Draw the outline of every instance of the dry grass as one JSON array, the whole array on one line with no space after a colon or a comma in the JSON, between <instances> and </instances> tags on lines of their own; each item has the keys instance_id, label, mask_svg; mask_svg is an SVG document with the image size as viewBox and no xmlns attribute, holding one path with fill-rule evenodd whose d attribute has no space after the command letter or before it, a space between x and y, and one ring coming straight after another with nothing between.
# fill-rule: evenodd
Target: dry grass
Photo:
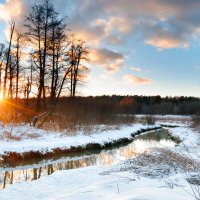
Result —
<instances>
[{"instance_id":1,"label":"dry grass","mask_svg":"<svg viewBox=\"0 0 200 200\"><path fill-rule=\"evenodd\" d=\"M145 120L146 124L150 125L154 125L156 121L156 117L152 115L147 115L146 117L145 115Z\"/></svg>"},{"instance_id":2,"label":"dry grass","mask_svg":"<svg viewBox=\"0 0 200 200\"><path fill-rule=\"evenodd\" d=\"M1 140L14 141L19 141L23 138L22 137L13 135L12 132L5 131L5 132L0 135L0 142Z\"/></svg>"},{"instance_id":3,"label":"dry grass","mask_svg":"<svg viewBox=\"0 0 200 200\"><path fill-rule=\"evenodd\" d=\"M151 178L160 178L181 172L183 173L188 172L195 172L199 171L200 167L200 164L196 162L190 158L179 153L166 149L160 149L155 152L150 151L128 160L119 166L119 171L130 171L135 173L139 175Z\"/></svg>"},{"instance_id":4,"label":"dry grass","mask_svg":"<svg viewBox=\"0 0 200 200\"><path fill-rule=\"evenodd\" d=\"M195 129L194 130L199 132L200 130L200 115L195 115L197 116L193 116L192 121L191 128Z\"/></svg>"},{"instance_id":5,"label":"dry grass","mask_svg":"<svg viewBox=\"0 0 200 200\"><path fill-rule=\"evenodd\" d=\"M6 131L0 134L0 141L6 140L9 141L20 141L26 139L36 139L40 137L41 137L41 135L36 133L21 133L17 135L14 134L10 131Z\"/></svg>"},{"instance_id":6,"label":"dry grass","mask_svg":"<svg viewBox=\"0 0 200 200\"><path fill-rule=\"evenodd\" d=\"M69 119L69 116L62 114L55 113L51 115L42 123L40 122L44 120L43 119L39 119L37 127L47 130L54 131L61 131L65 130L72 135L76 134L76 133L81 131L85 134L92 134L96 132L99 132L101 128L103 130L100 131L106 131L103 129L109 130L114 130L118 129L122 126L131 124L135 122L135 118L132 114L131 116L115 115L106 116L105 119L102 115L101 117L103 117L99 120L87 118L88 119L84 119L84 115L82 116L77 117L77 120L75 120Z\"/></svg>"}]
</instances>

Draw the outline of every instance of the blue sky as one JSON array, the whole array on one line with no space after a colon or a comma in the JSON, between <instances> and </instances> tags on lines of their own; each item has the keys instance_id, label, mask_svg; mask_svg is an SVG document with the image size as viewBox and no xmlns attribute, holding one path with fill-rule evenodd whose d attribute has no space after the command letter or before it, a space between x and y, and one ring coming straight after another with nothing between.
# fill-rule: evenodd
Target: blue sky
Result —
<instances>
[{"instance_id":1,"label":"blue sky","mask_svg":"<svg viewBox=\"0 0 200 200\"><path fill-rule=\"evenodd\" d=\"M90 61L88 65L91 70L85 85L81 90L81 94L86 95L120 94L123 95L150 95L173 96L195 96L199 97L200 85L200 45L199 41L200 35L200 0L98 0L55 0L55 5L58 11L63 15L68 17L70 28L87 42L90 54L89 55ZM22 24L24 15L28 12L31 3L37 0L8 0L6 1L0 0L0 42L5 41L5 30L10 19L14 18L18 24Z\"/></svg>"},{"instance_id":2,"label":"blue sky","mask_svg":"<svg viewBox=\"0 0 200 200\"><path fill-rule=\"evenodd\" d=\"M5 40L3 31L5 28L4 23L2 22L0 22L0 37L1 43L3 39L4 41L4 38ZM4 3L4 0L0 0L0 3Z\"/></svg>"}]
</instances>

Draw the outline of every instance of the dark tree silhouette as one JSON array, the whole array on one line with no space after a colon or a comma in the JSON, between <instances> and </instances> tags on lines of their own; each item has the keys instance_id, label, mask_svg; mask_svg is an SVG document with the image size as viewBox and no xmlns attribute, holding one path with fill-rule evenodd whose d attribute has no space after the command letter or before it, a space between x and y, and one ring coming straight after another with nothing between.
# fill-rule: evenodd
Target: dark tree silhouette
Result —
<instances>
[{"instance_id":1,"label":"dark tree silhouette","mask_svg":"<svg viewBox=\"0 0 200 200\"><path fill-rule=\"evenodd\" d=\"M10 59L11 55L11 50L13 35L15 27L15 23L13 20L10 25L10 37L8 50L6 54L6 59L5 72L4 79L3 94L4 99L6 96L6 87L8 72L9 64L11 69L11 62L10 64L11 58Z\"/></svg>"}]
</instances>

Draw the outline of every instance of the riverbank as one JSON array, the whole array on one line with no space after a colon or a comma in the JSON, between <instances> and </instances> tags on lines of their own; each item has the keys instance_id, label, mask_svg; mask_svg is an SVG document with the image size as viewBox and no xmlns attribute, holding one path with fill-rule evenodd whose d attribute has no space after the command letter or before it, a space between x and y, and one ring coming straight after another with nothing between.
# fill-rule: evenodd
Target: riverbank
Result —
<instances>
[{"instance_id":1,"label":"riverbank","mask_svg":"<svg viewBox=\"0 0 200 200\"><path fill-rule=\"evenodd\" d=\"M31 182L17 183L8 187L4 190L0 191L0 199L6 200L10 200L14 198L18 200L28 199L33 200L37 199L52 200L57 199L61 200L76 199L109 199L113 198L131 200L129 199L168 200L168 199L175 200L195 200L195 195L194 191L199 191L199 169L200 155L199 151L200 141L200 134L189 127L188 124L181 124L183 126L169 129L169 131L173 137L177 138L181 141L178 146L158 149L160 148L153 149L141 155L142 156L131 157L125 161L121 161L116 165L112 165L109 167L104 167L96 166L70 170L57 171L50 175ZM138 128L142 129L146 126L138 124L134 129L134 125L125 127L117 131L116 136L113 129L110 133L118 139L119 135L132 137L133 131L138 131ZM106 139L111 139L108 135ZM146 128L150 128L148 125Z\"/></svg>"},{"instance_id":2,"label":"riverbank","mask_svg":"<svg viewBox=\"0 0 200 200\"><path fill-rule=\"evenodd\" d=\"M8 160L9 158L24 159L31 157L52 157L55 153L59 154L66 154L66 153L82 151L94 148L95 149L100 149L107 148L111 147L120 143L127 143L131 141L135 136L144 132L158 129L162 127L168 127L185 126L191 118L190 116L173 116L169 115L163 116L155 116L157 125L144 125L145 123L144 119L146 115L136 115L136 119L134 124L109 126L110 125L95 125L91 127L87 127L80 129L76 132L72 132L68 130L58 131L49 131L32 127L28 124L20 125L13 125L15 124L6 125L0 124L0 162L6 159ZM87 129L91 129L88 134ZM182 123L180 120L183 119Z\"/></svg>"},{"instance_id":3,"label":"riverbank","mask_svg":"<svg viewBox=\"0 0 200 200\"><path fill-rule=\"evenodd\" d=\"M107 175L103 172L109 168L91 167L87 167L89 168L75 169L76 170L58 171L50 176L41 178L41 179L36 181L19 184L14 185L9 187L4 190L0 191L0 198L3 200L10 200L14 198L16 200L27 200L25 199L34 200L72 200L70 199L79 200L89 199L96 200L108 200L113 199L128 200L132 199L137 200L161 200L159 199L168 200L168 199L175 200L192 200L191 196L182 190L182 188L178 186L171 187L169 182L171 182L169 178L160 180L141 177L137 177L134 173L130 172L118 172L109 174ZM184 180L178 183L181 185L185 185ZM177 176L172 179L181 179Z\"/></svg>"},{"instance_id":4,"label":"riverbank","mask_svg":"<svg viewBox=\"0 0 200 200\"><path fill-rule=\"evenodd\" d=\"M136 136L145 132L161 129L161 125L151 125L133 124L131 125L122 126L117 129L109 129L102 126L98 129L99 131L93 134L89 135L85 135L80 132L73 136L69 136L63 132L50 132L42 130L27 126L12 127L12 137L18 138L21 134L20 140L16 141L11 139L9 140L2 136L9 132L10 127L1 128L1 133L2 139L0 142L0 163L5 163L9 164L13 162L17 162L25 160L34 159L52 158L56 156L70 155L74 153L83 153L90 150L99 150L106 149L121 145L130 143ZM34 136L36 137L27 137L28 134Z\"/></svg>"}]
</instances>

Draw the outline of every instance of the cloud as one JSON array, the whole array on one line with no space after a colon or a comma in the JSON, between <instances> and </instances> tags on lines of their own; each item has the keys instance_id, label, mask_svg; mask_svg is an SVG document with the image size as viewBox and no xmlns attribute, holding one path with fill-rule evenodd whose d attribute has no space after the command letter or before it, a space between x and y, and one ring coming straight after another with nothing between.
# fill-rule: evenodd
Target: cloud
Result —
<instances>
[{"instance_id":1,"label":"cloud","mask_svg":"<svg viewBox=\"0 0 200 200\"><path fill-rule=\"evenodd\" d=\"M89 52L89 61L94 64L101 66L107 70L109 72L115 72L119 70L119 69L123 67L124 63L124 56L121 54L108 49L103 48L101 49L91 49Z\"/></svg>"},{"instance_id":2,"label":"cloud","mask_svg":"<svg viewBox=\"0 0 200 200\"><path fill-rule=\"evenodd\" d=\"M114 16L110 16L107 24L107 32L113 32L115 31L126 34L130 32L132 28L133 22L135 20L129 21L131 22L127 21L127 19L126 18L119 16L120 17L116 16L118 17Z\"/></svg>"},{"instance_id":3,"label":"cloud","mask_svg":"<svg viewBox=\"0 0 200 200\"><path fill-rule=\"evenodd\" d=\"M137 84L135 85L140 84L149 84L153 81L147 78L143 78L128 74L126 75L123 76L123 79L126 83Z\"/></svg>"},{"instance_id":4,"label":"cloud","mask_svg":"<svg viewBox=\"0 0 200 200\"><path fill-rule=\"evenodd\" d=\"M154 46L159 49L182 48L186 48L195 37L200 35L200 15L199 11L200 5L200 0L122 0L86 0L55 0L52 1L59 12L65 16L69 15L69 23L72 31L76 33L88 42L92 46L99 47L103 44L118 45L127 45L135 38L140 39L142 43L143 41L148 45ZM23 16L27 13L32 2L40 3L42 2L38 0L8 0L4 3L0 4L0 20L4 20L7 21L13 18L23 24L24 21Z\"/></svg>"},{"instance_id":5,"label":"cloud","mask_svg":"<svg viewBox=\"0 0 200 200\"><path fill-rule=\"evenodd\" d=\"M86 40L89 45L101 48L102 44L119 46L126 45L128 46L132 40L136 39L147 45L154 46L159 49L184 48L188 47L191 41L198 37L200 34L200 15L199 11L200 5L200 0L122 0L73 0L54 0L53 2L58 12L59 12L64 16L69 15L68 19L71 30L79 36ZM24 16L29 10L32 2L41 3L39 0L6 0L6 2L0 4L0 20L8 21L13 18L20 24L24 24Z\"/></svg>"},{"instance_id":6,"label":"cloud","mask_svg":"<svg viewBox=\"0 0 200 200\"><path fill-rule=\"evenodd\" d=\"M190 45L180 37L177 37L177 36L165 31L160 31L158 32L157 32L153 35L148 38L145 42L147 44L157 47L159 49L163 49L180 48L186 48Z\"/></svg>"},{"instance_id":7,"label":"cloud","mask_svg":"<svg viewBox=\"0 0 200 200\"><path fill-rule=\"evenodd\" d=\"M89 19L92 21L88 21L88 18L85 22L84 20L86 19L82 19L81 22L77 20L77 17L73 18L71 22L70 23L71 28L73 32L78 33L79 37L81 37L92 45L97 46L101 43L105 42L109 44L116 45L120 45L124 44L122 37L123 34L127 34L131 32L131 27L132 27L128 21L127 20L120 17L114 17L110 16L108 20L102 19L103 18L99 18ZM116 34L119 33L121 34Z\"/></svg>"},{"instance_id":8,"label":"cloud","mask_svg":"<svg viewBox=\"0 0 200 200\"><path fill-rule=\"evenodd\" d=\"M16 19L19 15L20 16L23 10L23 4L21 0L7 0L4 4L0 4L0 20L8 21L12 19Z\"/></svg>"},{"instance_id":9,"label":"cloud","mask_svg":"<svg viewBox=\"0 0 200 200\"><path fill-rule=\"evenodd\" d=\"M148 45L154 46L159 49L182 48L186 48L195 37L193 36L199 35L200 19L199 11L200 5L200 0L154 0L123 0L125 1L117 0L99 0L93 1L75 0L79 4L84 5L77 9L75 14L72 18L74 23L81 19L83 23L80 25L82 29L92 31L96 25L97 28L101 25L103 32L102 34L96 34L96 39L101 43L107 42L108 44L115 45L124 45L124 41L121 42L123 37L128 44L134 38L138 38L143 42ZM89 23L92 21L97 23Z\"/></svg>"},{"instance_id":10,"label":"cloud","mask_svg":"<svg viewBox=\"0 0 200 200\"><path fill-rule=\"evenodd\" d=\"M32 3L36 2L34 1L36 0L6 0L5 3L0 3L0 22L3 21L7 23L8 22L12 20L14 20L17 24L18 26L22 26L24 23L24 18L29 12L31 8Z\"/></svg>"},{"instance_id":11,"label":"cloud","mask_svg":"<svg viewBox=\"0 0 200 200\"><path fill-rule=\"evenodd\" d=\"M9 38L10 32L10 25L11 21L14 21L15 23L15 30L17 30L19 32L23 31L24 25L24 19L27 14L28 16L29 10L30 12L31 4L35 1L33 0L28 0L30 1L24 0L6 0L5 3L0 3L0 23L3 22L5 23L5 28L3 31L7 39Z\"/></svg>"}]
</instances>

